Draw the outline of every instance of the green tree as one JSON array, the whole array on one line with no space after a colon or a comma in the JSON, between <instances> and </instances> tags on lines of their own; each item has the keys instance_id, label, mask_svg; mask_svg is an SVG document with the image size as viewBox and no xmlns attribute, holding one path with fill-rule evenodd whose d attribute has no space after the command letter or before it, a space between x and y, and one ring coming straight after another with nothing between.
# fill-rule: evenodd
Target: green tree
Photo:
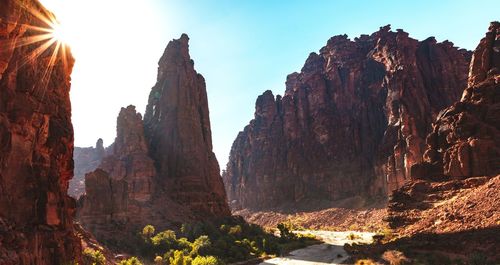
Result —
<instances>
[{"instance_id":1,"label":"green tree","mask_svg":"<svg viewBox=\"0 0 500 265\"><path fill-rule=\"evenodd\" d=\"M211 242L208 236L207 235L203 235L203 236L198 237L192 244L191 256L201 255L205 254L207 250L211 247Z\"/></svg>"},{"instance_id":2,"label":"green tree","mask_svg":"<svg viewBox=\"0 0 500 265\"><path fill-rule=\"evenodd\" d=\"M190 257L187 255L185 255L184 251L179 250L175 250L174 254L173 252L173 257L170 257L169 259L170 265L191 265L192 261L191 257Z\"/></svg>"},{"instance_id":3,"label":"green tree","mask_svg":"<svg viewBox=\"0 0 500 265\"><path fill-rule=\"evenodd\" d=\"M162 249L171 249L176 247L177 245L177 241L176 236L174 231L170 230L166 230L157 234L153 237L152 236L151 240L154 246L158 246Z\"/></svg>"},{"instance_id":4,"label":"green tree","mask_svg":"<svg viewBox=\"0 0 500 265\"><path fill-rule=\"evenodd\" d=\"M123 260L118 263L118 265L143 265L143 263L136 257L132 257L126 260Z\"/></svg>"},{"instance_id":5,"label":"green tree","mask_svg":"<svg viewBox=\"0 0 500 265\"><path fill-rule=\"evenodd\" d=\"M237 226L234 226L230 228L228 233L231 235L237 236L241 235L242 231L242 227L239 225L235 225Z\"/></svg>"},{"instance_id":6,"label":"green tree","mask_svg":"<svg viewBox=\"0 0 500 265\"><path fill-rule=\"evenodd\" d=\"M212 256L198 256L192 261L192 265L220 265L223 263L216 258L217 257Z\"/></svg>"},{"instance_id":7,"label":"green tree","mask_svg":"<svg viewBox=\"0 0 500 265\"><path fill-rule=\"evenodd\" d=\"M98 250L94 250L90 248L86 248L83 252L83 264L86 265L105 265L106 263L106 259L102 252Z\"/></svg>"},{"instance_id":8,"label":"green tree","mask_svg":"<svg viewBox=\"0 0 500 265\"><path fill-rule=\"evenodd\" d=\"M142 235L145 237L149 238L153 237L154 233L155 233L155 229L154 226L150 225L146 225L143 229L142 231Z\"/></svg>"}]
</instances>

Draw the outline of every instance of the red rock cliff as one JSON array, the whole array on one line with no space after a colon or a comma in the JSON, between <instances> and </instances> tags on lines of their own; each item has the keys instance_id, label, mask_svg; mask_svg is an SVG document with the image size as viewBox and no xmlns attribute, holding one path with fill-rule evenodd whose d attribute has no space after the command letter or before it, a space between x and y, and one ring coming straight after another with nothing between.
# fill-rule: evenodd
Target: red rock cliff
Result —
<instances>
[{"instance_id":1,"label":"red rock cliff","mask_svg":"<svg viewBox=\"0 0 500 265\"><path fill-rule=\"evenodd\" d=\"M102 161L96 170L86 174L85 179L85 187L86 193L81 200L81 208L78 212L78 218L84 227L93 233L98 239L107 241L112 240L119 242L121 240L129 240L128 236L135 234L147 224L152 224L161 229L167 227L171 222L180 221L184 218L189 220L190 216L180 205L172 203L166 193L162 192L158 187L156 179L157 175L153 160L149 156L146 142L141 114L137 113L133 105L126 108L122 108L117 119L117 136L109 154Z\"/></svg>"},{"instance_id":2,"label":"red rock cliff","mask_svg":"<svg viewBox=\"0 0 500 265\"><path fill-rule=\"evenodd\" d=\"M400 29L393 33L387 25L369 36L363 35L351 42L345 35L332 37L318 54L311 53L300 73L293 73L287 77L285 95L275 97L269 90L257 98L255 117L238 136L233 144L227 169L223 175L229 199L235 207L252 208L256 209L282 206L308 200L336 200L358 195L383 195L400 186L410 178L410 167L421 160L425 145L425 137L431 129L431 123L441 109L449 105L460 97L461 89L467 83L467 68L471 53L456 48L448 41L438 43L432 37L420 42L410 37Z\"/></svg>"},{"instance_id":3,"label":"red rock cliff","mask_svg":"<svg viewBox=\"0 0 500 265\"><path fill-rule=\"evenodd\" d=\"M486 35L480 42L473 54L469 74L468 85L463 92L461 99L449 107L441 111L427 138L427 146L424 156L424 161L412 166L412 180L393 193L389 201L387 219L399 236L410 237L411 248L427 251L446 251L458 256L469 255L473 253L484 253L493 264L500 260L499 241L500 228L498 224L500 217L500 145L500 22L492 22Z\"/></svg>"},{"instance_id":4,"label":"red rock cliff","mask_svg":"<svg viewBox=\"0 0 500 265\"><path fill-rule=\"evenodd\" d=\"M168 45L159 63L157 82L151 91L144 119L145 133L150 149L150 154L155 163L161 188L168 192L174 201L187 206L197 215L202 218L213 216L225 216L230 215L226 200L226 196L217 161L213 152L208 105L205 81L203 77L195 71L194 64L189 55L188 36L183 34L180 39L171 41Z\"/></svg>"},{"instance_id":5,"label":"red rock cliff","mask_svg":"<svg viewBox=\"0 0 500 265\"><path fill-rule=\"evenodd\" d=\"M415 178L428 177L442 177L446 178L454 177L489 176L500 174L500 23L492 22L486 35L481 41L474 52L470 66L468 86L463 92L462 99L441 112L433 126L432 130L427 139L427 149L424 156L425 162L413 167L412 172Z\"/></svg>"},{"instance_id":6,"label":"red rock cliff","mask_svg":"<svg viewBox=\"0 0 500 265\"><path fill-rule=\"evenodd\" d=\"M151 91L144 121L134 106L123 107L117 120L117 136L112 147L112 154L104 158L99 168L85 176L86 195L82 198L82 207L78 214L83 226L93 232L98 239L119 242L119 238L127 239L148 224L153 224L158 230L195 220L201 220L230 215L217 161L212 151L210 125L205 84L202 76L196 73L188 53L188 37L184 35L178 40L174 40L169 43L159 63L158 82Z\"/></svg>"},{"instance_id":7,"label":"red rock cliff","mask_svg":"<svg viewBox=\"0 0 500 265\"><path fill-rule=\"evenodd\" d=\"M68 182L73 177L73 131L71 121L71 108L69 95L70 85L70 74L74 63L71 55L62 51L56 42L50 42L50 38L36 42L31 42L38 35L44 34L37 29L50 27L37 16L54 17L36 1L20 1L0 0L0 264L68 264L75 261L79 261L80 243L73 234L72 219L75 203L67 194Z\"/></svg>"}]
</instances>

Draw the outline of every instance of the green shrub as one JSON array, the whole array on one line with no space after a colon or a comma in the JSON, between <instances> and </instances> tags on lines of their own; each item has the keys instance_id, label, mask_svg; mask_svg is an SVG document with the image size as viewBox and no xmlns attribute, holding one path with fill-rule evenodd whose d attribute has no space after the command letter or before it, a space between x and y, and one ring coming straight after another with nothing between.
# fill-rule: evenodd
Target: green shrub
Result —
<instances>
[{"instance_id":1,"label":"green shrub","mask_svg":"<svg viewBox=\"0 0 500 265\"><path fill-rule=\"evenodd\" d=\"M132 257L126 260L123 260L118 263L118 265L143 265L142 261L141 263L140 260L136 257Z\"/></svg>"},{"instance_id":2,"label":"green shrub","mask_svg":"<svg viewBox=\"0 0 500 265\"><path fill-rule=\"evenodd\" d=\"M284 239L281 241L292 240L296 238L296 236L295 235L286 224L282 223L279 223L277 226L277 227L280 232L280 238Z\"/></svg>"},{"instance_id":3,"label":"green shrub","mask_svg":"<svg viewBox=\"0 0 500 265\"><path fill-rule=\"evenodd\" d=\"M143 229L142 231L142 235L147 238L151 238L154 234L155 233L155 229L154 226L150 225L146 225Z\"/></svg>"},{"instance_id":4,"label":"green shrub","mask_svg":"<svg viewBox=\"0 0 500 265\"><path fill-rule=\"evenodd\" d=\"M199 237L191 244L192 248L191 252L191 256L202 255L206 253L208 253L207 252L211 246L211 242L208 236L204 235Z\"/></svg>"},{"instance_id":5,"label":"green shrub","mask_svg":"<svg viewBox=\"0 0 500 265\"><path fill-rule=\"evenodd\" d=\"M163 249L168 249L175 248L177 241L175 232L171 230L167 230L162 232L161 232L151 238L151 241L154 246L158 246L162 248Z\"/></svg>"},{"instance_id":6,"label":"green shrub","mask_svg":"<svg viewBox=\"0 0 500 265\"><path fill-rule=\"evenodd\" d=\"M84 265L105 265L106 263L106 259L102 252L98 250L94 250L90 248L86 248L83 252L83 256L82 260Z\"/></svg>"},{"instance_id":7,"label":"green shrub","mask_svg":"<svg viewBox=\"0 0 500 265\"><path fill-rule=\"evenodd\" d=\"M241 235L242 231L242 227L240 225L236 225L236 226L231 227L229 230L228 234L235 236L237 236Z\"/></svg>"},{"instance_id":8,"label":"green shrub","mask_svg":"<svg viewBox=\"0 0 500 265\"><path fill-rule=\"evenodd\" d=\"M220 265L223 263L216 258L217 257L211 256L198 256L192 260L192 265Z\"/></svg>"},{"instance_id":9,"label":"green shrub","mask_svg":"<svg viewBox=\"0 0 500 265\"><path fill-rule=\"evenodd\" d=\"M186 265L197 264L221 264L238 262L268 254L275 255L282 253L283 250L292 250L314 242L314 236L310 235L294 235L286 224L280 226L280 230L283 236L281 238L265 231L260 227L256 225L247 223L241 218L234 218L232 217L217 221L201 223L183 224L178 235L174 232L170 230L160 232L156 235L150 233L151 229L143 229L142 236L146 235L150 235L149 239L142 241L144 246L136 246L146 258L152 261L156 257L155 263L160 264ZM161 264L159 260L161 256Z\"/></svg>"},{"instance_id":10,"label":"green shrub","mask_svg":"<svg viewBox=\"0 0 500 265\"><path fill-rule=\"evenodd\" d=\"M222 224L219 229L221 231L224 233L228 233L229 231L229 226L225 224Z\"/></svg>"},{"instance_id":11,"label":"green shrub","mask_svg":"<svg viewBox=\"0 0 500 265\"><path fill-rule=\"evenodd\" d=\"M191 257L190 256L185 254L184 251L179 250L175 250L172 257L169 258L170 265L191 265L192 261Z\"/></svg>"}]
</instances>

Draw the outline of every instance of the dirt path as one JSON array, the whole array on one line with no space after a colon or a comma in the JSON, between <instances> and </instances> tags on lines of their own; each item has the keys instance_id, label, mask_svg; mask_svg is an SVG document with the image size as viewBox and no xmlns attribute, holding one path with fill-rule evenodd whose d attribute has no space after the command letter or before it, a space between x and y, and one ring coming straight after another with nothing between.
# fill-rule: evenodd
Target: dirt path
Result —
<instances>
[{"instance_id":1,"label":"dirt path","mask_svg":"<svg viewBox=\"0 0 500 265\"><path fill-rule=\"evenodd\" d=\"M302 265L325 264L344 264L343 262L349 257L343 248L344 243L361 242L371 242L374 233L362 232L353 232L349 231L343 232L319 231L302 231L299 233L308 233L313 234L320 238L324 243L322 244L310 246L306 248L296 250L291 252L288 256L267 260L259 265L269 265L273 264L286 265ZM349 234L353 234L358 237L354 240L348 239Z\"/></svg>"}]
</instances>

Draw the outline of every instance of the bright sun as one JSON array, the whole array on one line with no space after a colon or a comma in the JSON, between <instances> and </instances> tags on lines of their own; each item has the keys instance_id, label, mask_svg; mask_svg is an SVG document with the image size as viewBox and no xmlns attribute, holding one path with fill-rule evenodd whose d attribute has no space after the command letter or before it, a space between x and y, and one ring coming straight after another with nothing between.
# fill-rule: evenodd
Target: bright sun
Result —
<instances>
[{"instance_id":1,"label":"bright sun","mask_svg":"<svg viewBox=\"0 0 500 265\"><path fill-rule=\"evenodd\" d=\"M155 84L158 59L163 51L170 36L179 36L177 32L173 35L168 25L169 17L164 13L159 13L159 6L164 5L164 1L148 0L40 0L43 6L52 12L57 20L53 20L52 24L46 24L50 29L49 33L54 48L59 46L59 52L70 49L71 56L75 59L71 75L71 83L72 119L75 132L75 143L81 146L95 143L96 139L102 137L109 143L115 136L116 129L113 125L116 121L117 112L121 107L133 104L144 110L149 86ZM89 103L96 107L89 108ZM44 43L35 43L39 45Z\"/></svg>"},{"instance_id":2,"label":"bright sun","mask_svg":"<svg viewBox=\"0 0 500 265\"><path fill-rule=\"evenodd\" d=\"M71 43L70 31L68 29L64 24L60 24L59 22L56 22L51 25L52 28L51 31L52 38L56 39L57 41L67 45L70 45Z\"/></svg>"}]
</instances>

